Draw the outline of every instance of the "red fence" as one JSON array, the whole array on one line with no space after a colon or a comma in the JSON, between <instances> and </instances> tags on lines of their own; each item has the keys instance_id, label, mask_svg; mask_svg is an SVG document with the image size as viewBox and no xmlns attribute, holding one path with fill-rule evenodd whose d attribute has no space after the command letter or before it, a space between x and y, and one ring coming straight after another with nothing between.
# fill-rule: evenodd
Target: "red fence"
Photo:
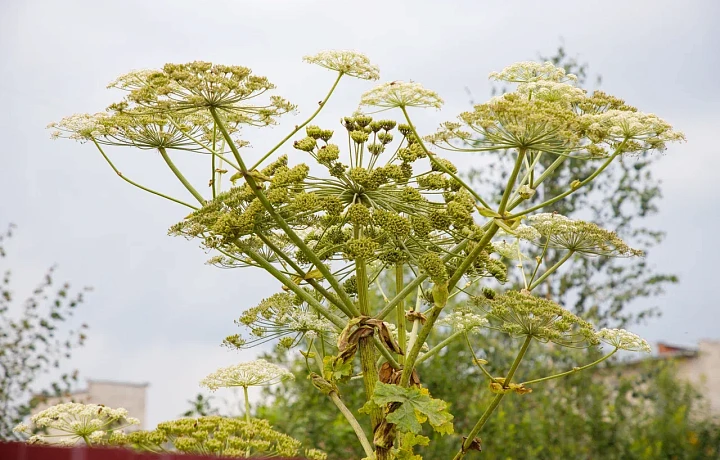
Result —
<instances>
[{"instance_id":1,"label":"red fence","mask_svg":"<svg viewBox=\"0 0 720 460\"><path fill-rule=\"evenodd\" d=\"M140 453L125 449L108 448L66 447L54 447L43 445L30 445L23 443L0 443L0 460L218 460L218 457L178 454L160 454ZM283 460L276 457L271 460ZM283 459L287 460L301 460L299 459Z\"/></svg>"}]
</instances>

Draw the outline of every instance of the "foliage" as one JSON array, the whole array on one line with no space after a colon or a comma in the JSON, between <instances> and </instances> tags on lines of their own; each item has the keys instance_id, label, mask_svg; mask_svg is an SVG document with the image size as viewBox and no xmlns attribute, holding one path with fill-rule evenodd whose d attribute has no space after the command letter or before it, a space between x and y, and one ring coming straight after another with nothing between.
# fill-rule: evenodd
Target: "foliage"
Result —
<instances>
[{"instance_id":1,"label":"foliage","mask_svg":"<svg viewBox=\"0 0 720 460\"><path fill-rule=\"evenodd\" d=\"M446 402L430 397L417 372L422 364L444 369L443 350L469 331L484 327L521 338L509 366L493 362L494 377L479 359L451 363L463 369L476 364L494 397L457 449L454 460L481 448L477 437L507 394L528 395L528 385L566 376L562 373L514 383L529 348L550 342L570 349L596 346L602 339L615 348L581 369L597 365L620 349L645 350L648 344L623 330L597 332L592 324L562 307L549 292L537 296L548 278L571 258L641 256L609 229L554 214L536 214L580 190L626 155L643 156L685 138L657 115L643 113L618 98L599 92L589 93L576 86L577 77L550 63L520 62L490 75L494 79L517 85L514 90L460 114L455 121L443 123L434 135L419 135L408 110L442 107L440 95L416 82L383 83L360 96L361 110L392 111L401 118L375 118L360 111L341 120L345 141L331 129L309 124L326 105L344 76L377 80L378 70L365 56L347 50L309 56L305 60L336 72L336 79L315 113L252 164L241 128L268 126L295 107L285 99L267 95L274 85L246 68L197 61L127 74L110 85L125 92L125 97L100 114L70 116L52 125L55 136L92 143L121 178L141 189L192 209L191 213L169 230L171 234L199 241L204 249L217 253L210 263L226 268L257 267L278 280L281 289L237 320L250 334L226 337L225 345L239 349L272 340L285 349L299 348L313 389L332 402L355 434L367 459L418 458L412 447L427 444L416 432L425 420L441 434L454 433ZM118 172L105 149L125 147L156 151L197 204L145 187ZM505 151L514 161L503 190L485 192L467 184L451 161L438 155L437 148L453 153ZM246 423L250 423L247 386L278 383L265 374L282 375L254 362L245 367L223 369L208 377L215 388L242 385L246 396ZM171 156L201 154L210 177L206 194L199 191L174 162ZM370 420L369 433L342 399L347 383L361 378ZM543 183L560 165L573 159L588 165L584 175L566 178L552 191ZM508 282L510 274L504 260L516 253L520 286L497 295L491 287ZM305 135L291 142L297 152L291 157L279 151L304 128ZM434 341L449 325L461 327L438 343ZM231 187L220 187L221 178L232 168ZM526 256L537 247L543 249L537 259ZM299 156L312 160L312 165L295 162ZM395 285L381 287L388 277Z\"/></svg>"},{"instance_id":2,"label":"foliage","mask_svg":"<svg viewBox=\"0 0 720 460\"><path fill-rule=\"evenodd\" d=\"M78 305L84 301L83 293L89 288L73 293L68 282L56 287L54 279L55 267L51 267L46 273L43 281L22 304L18 303L15 295L11 290L11 270L5 270L0 286L0 440L16 439L17 435L12 431L45 397L65 395L77 380L77 371L63 373L45 389L40 392L36 382L42 376L60 368L63 361L70 358L73 350L85 343L87 325L83 324L77 329L66 329L65 324L73 315ZM6 260L5 243L12 235L13 225L0 237L0 258ZM33 397L33 393L41 393L40 397Z\"/></svg>"}]
</instances>

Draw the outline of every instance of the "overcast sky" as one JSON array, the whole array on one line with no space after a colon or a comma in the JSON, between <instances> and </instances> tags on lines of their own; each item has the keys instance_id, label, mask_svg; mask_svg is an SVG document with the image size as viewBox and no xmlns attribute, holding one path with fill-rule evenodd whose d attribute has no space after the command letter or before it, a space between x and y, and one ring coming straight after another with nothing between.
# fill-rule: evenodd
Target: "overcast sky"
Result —
<instances>
[{"instance_id":1,"label":"overcast sky","mask_svg":"<svg viewBox=\"0 0 720 460\"><path fill-rule=\"evenodd\" d=\"M687 134L688 143L671 147L653 170L666 195L651 225L668 233L665 245L649 254L649 262L660 271L678 273L682 281L656 302L664 316L637 330L649 339L692 345L702 338L720 339L714 287L718 255L717 235L720 158L717 137L720 126L718 68L720 61L720 1L443 1L373 1L355 2L288 0L241 1L137 0L114 1L82 0L0 0L0 214L0 227L11 221L20 227L9 248L19 290L32 288L49 264L59 263L59 277L96 288L79 314L91 326L89 343L75 361L86 378L149 382L148 424L177 416L198 389L197 381L217 367L253 357L254 351L240 355L218 347L223 337L238 331L232 322L240 312L278 289L278 283L258 271L225 271L204 265L207 256L192 242L166 236L167 228L187 214L184 209L141 192L116 178L92 146L50 139L45 125L71 113L100 111L120 96L104 88L114 77L133 69L158 67L167 62L202 60L247 66L277 84L279 94L300 105L300 112L277 127L247 134L257 153L314 109L331 84L333 74L302 62L301 57L325 49L357 49L380 65L383 81L412 79L440 93L447 103L442 112L428 111L416 114L417 125L428 130L467 108L466 86L478 100L489 94L488 73L516 61L552 54L563 36L568 51L603 76L603 89L646 111L656 113ZM130 177L178 196L184 192L154 154L123 149L111 152L121 171ZM338 117L354 111L359 94L374 83L346 79L318 123L334 127ZM198 171L196 184L207 180Z\"/></svg>"}]
</instances>

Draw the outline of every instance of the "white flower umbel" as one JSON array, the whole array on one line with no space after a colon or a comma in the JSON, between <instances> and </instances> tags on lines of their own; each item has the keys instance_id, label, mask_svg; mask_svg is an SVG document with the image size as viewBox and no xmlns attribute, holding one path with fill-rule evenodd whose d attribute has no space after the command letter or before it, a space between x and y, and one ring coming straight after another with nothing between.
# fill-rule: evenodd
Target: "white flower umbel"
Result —
<instances>
[{"instance_id":1,"label":"white flower umbel","mask_svg":"<svg viewBox=\"0 0 720 460\"><path fill-rule=\"evenodd\" d=\"M571 219L555 213L538 213L527 218L531 226L535 228L545 240L532 240L535 244L542 245L547 244L551 247L558 248L564 248L579 254L594 256L623 257L642 256L643 252L628 246L616 233L603 229L594 223Z\"/></svg>"},{"instance_id":2,"label":"white flower umbel","mask_svg":"<svg viewBox=\"0 0 720 460\"><path fill-rule=\"evenodd\" d=\"M596 333L597 338L602 342L610 345L618 349L639 352L651 353L651 349L647 341L635 334L623 329L612 329L604 328Z\"/></svg>"},{"instance_id":3,"label":"white flower umbel","mask_svg":"<svg viewBox=\"0 0 720 460\"><path fill-rule=\"evenodd\" d=\"M617 140L634 140L641 141L654 140L665 142L686 140L684 134L673 130L670 124L655 115L636 111L620 110L609 110L604 113L584 115L590 131L602 134L606 133Z\"/></svg>"},{"instance_id":4,"label":"white flower umbel","mask_svg":"<svg viewBox=\"0 0 720 460\"><path fill-rule=\"evenodd\" d=\"M304 57L303 60L309 63L316 64L322 67L342 73L345 75L367 80L379 80L379 68L371 63L368 57L363 54L350 50L327 50L314 55Z\"/></svg>"},{"instance_id":5,"label":"white flower umbel","mask_svg":"<svg viewBox=\"0 0 720 460\"><path fill-rule=\"evenodd\" d=\"M577 81L577 77L572 74L566 74L565 70L554 65L550 62L541 63L530 61L518 62L506 67L501 72L491 72L489 78L494 80L523 83L526 82L547 81L556 82Z\"/></svg>"},{"instance_id":6,"label":"white flower umbel","mask_svg":"<svg viewBox=\"0 0 720 460\"><path fill-rule=\"evenodd\" d=\"M223 387L240 387L263 386L278 383L284 380L294 379L293 374L281 367L262 359L252 361L221 368L209 375L199 383L201 385L213 391Z\"/></svg>"},{"instance_id":7,"label":"white flower umbel","mask_svg":"<svg viewBox=\"0 0 720 460\"><path fill-rule=\"evenodd\" d=\"M426 108L434 108L441 109L443 101L436 92L426 89L420 83L396 81L382 84L366 92L362 95L360 105L380 107L385 109L413 107Z\"/></svg>"},{"instance_id":8,"label":"white flower umbel","mask_svg":"<svg viewBox=\"0 0 720 460\"><path fill-rule=\"evenodd\" d=\"M73 403L65 403L50 407L31 417L31 421L36 428L47 429L50 434L33 435L27 442L69 445L73 445L81 440L90 445L103 444L107 439L108 433L112 431L117 432L129 426L140 424L139 420L128 416L128 412L123 408L113 409L102 405ZM14 431L21 433L28 433L32 431L31 426L21 423L15 427Z\"/></svg>"},{"instance_id":9,"label":"white flower umbel","mask_svg":"<svg viewBox=\"0 0 720 460\"><path fill-rule=\"evenodd\" d=\"M464 331L469 332L473 330L488 326L490 322L483 316L472 312L456 311L445 316L445 317L438 321L439 324L443 324L451 326L455 331Z\"/></svg>"},{"instance_id":10,"label":"white flower umbel","mask_svg":"<svg viewBox=\"0 0 720 460\"><path fill-rule=\"evenodd\" d=\"M46 127L52 129L51 136L53 139L64 138L81 141L86 141L90 139L108 134L107 126L103 123L108 117L107 113L97 113L95 114L76 114L71 116L65 117L58 122L53 122Z\"/></svg>"},{"instance_id":11,"label":"white flower umbel","mask_svg":"<svg viewBox=\"0 0 720 460\"><path fill-rule=\"evenodd\" d=\"M160 74L161 71L156 69L144 69L140 70L135 70L122 75L118 77L108 84L107 88L115 88L125 90L137 89L143 87L146 83L149 77L155 74Z\"/></svg>"}]
</instances>

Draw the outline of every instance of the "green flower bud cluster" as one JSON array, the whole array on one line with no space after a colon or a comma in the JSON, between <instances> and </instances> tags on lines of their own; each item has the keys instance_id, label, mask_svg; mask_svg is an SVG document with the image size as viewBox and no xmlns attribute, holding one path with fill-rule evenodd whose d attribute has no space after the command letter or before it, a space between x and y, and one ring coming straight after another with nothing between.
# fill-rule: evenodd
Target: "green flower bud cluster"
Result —
<instances>
[{"instance_id":1,"label":"green flower bud cluster","mask_svg":"<svg viewBox=\"0 0 720 460\"><path fill-rule=\"evenodd\" d=\"M344 254L347 259L352 260L362 259L368 261L373 260L379 247L379 244L371 239L366 237L352 239L345 244L344 249Z\"/></svg>"},{"instance_id":2,"label":"green flower bud cluster","mask_svg":"<svg viewBox=\"0 0 720 460\"><path fill-rule=\"evenodd\" d=\"M428 275L435 284L443 284L447 282L449 278L446 266L437 253L430 252L421 256L418 262L420 268L423 272L428 274Z\"/></svg>"},{"instance_id":3,"label":"green flower bud cluster","mask_svg":"<svg viewBox=\"0 0 720 460\"><path fill-rule=\"evenodd\" d=\"M310 125L306 127L306 132L307 136L312 138L316 140L320 139L327 143L332 137L334 133L332 130L324 130L318 127L319 126Z\"/></svg>"},{"instance_id":4,"label":"green flower bud cluster","mask_svg":"<svg viewBox=\"0 0 720 460\"><path fill-rule=\"evenodd\" d=\"M335 161L339 159L340 150L338 146L334 144L327 144L319 149L317 152L317 156L318 162L324 165L328 166Z\"/></svg>"},{"instance_id":5,"label":"green flower bud cluster","mask_svg":"<svg viewBox=\"0 0 720 460\"><path fill-rule=\"evenodd\" d=\"M315 138L311 137L306 137L293 143L293 147L299 150L307 152L311 152L317 147L317 142Z\"/></svg>"},{"instance_id":6,"label":"green flower bud cluster","mask_svg":"<svg viewBox=\"0 0 720 460\"><path fill-rule=\"evenodd\" d=\"M274 294L268 298L262 300L258 305L243 312L239 319L235 323L250 330L251 339L245 340L238 335L227 337L224 342L227 346L235 348L249 348L278 338L285 339L280 345L286 348L290 348L296 345L305 334L322 335L326 337L334 336L335 326L326 319L310 309L299 296L285 292Z\"/></svg>"},{"instance_id":7,"label":"green flower bud cluster","mask_svg":"<svg viewBox=\"0 0 720 460\"><path fill-rule=\"evenodd\" d=\"M496 295L491 299L484 297L472 297L471 303L487 312L489 318L498 321L496 327L502 331L514 336L530 336L541 342L552 342L563 346L578 347L596 345L599 341L592 325L550 300L534 296L526 292L510 291L500 295Z\"/></svg>"},{"instance_id":8,"label":"green flower bud cluster","mask_svg":"<svg viewBox=\"0 0 720 460\"><path fill-rule=\"evenodd\" d=\"M347 215L348 220L355 226L364 226L368 225L371 221L371 214L369 209L364 204L358 203L354 203L348 208Z\"/></svg>"},{"instance_id":9,"label":"green flower bud cluster","mask_svg":"<svg viewBox=\"0 0 720 460\"><path fill-rule=\"evenodd\" d=\"M380 209L376 209L373 213L372 217L374 223L380 227L381 229L394 238L401 239L407 238L411 232L411 225L408 219L396 214Z\"/></svg>"},{"instance_id":10,"label":"green flower bud cluster","mask_svg":"<svg viewBox=\"0 0 720 460\"><path fill-rule=\"evenodd\" d=\"M286 457L297 456L302 442L272 429L268 421L260 419L245 420L215 416L207 416L196 419L186 418L160 423L154 431L140 431L128 434L124 443L139 449L154 452L165 450L168 445L171 451L198 454L209 454L225 457L255 457L280 456Z\"/></svg>"}]
</instances>

